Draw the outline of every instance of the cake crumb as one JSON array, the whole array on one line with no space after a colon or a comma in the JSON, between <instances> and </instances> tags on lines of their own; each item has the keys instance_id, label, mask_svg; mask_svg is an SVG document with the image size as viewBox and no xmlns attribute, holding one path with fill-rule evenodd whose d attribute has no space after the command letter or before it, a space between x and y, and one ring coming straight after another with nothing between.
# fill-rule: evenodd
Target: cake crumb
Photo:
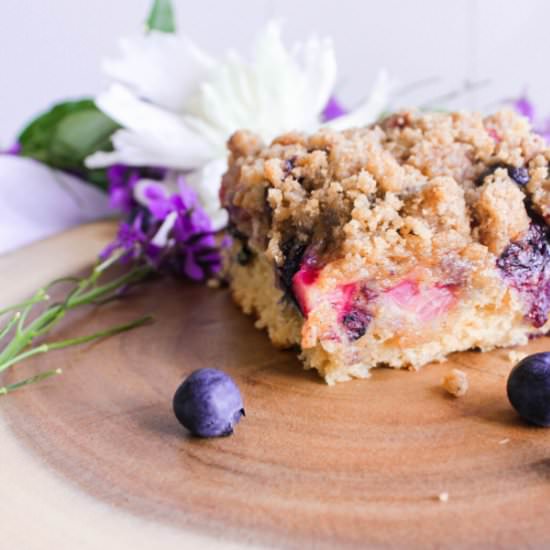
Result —
<instances>
[{"instance_id":1,"label":"cake crumb","mask_svg":"<svg viewBox=\"0 0 550 550\"><path fill-rule=\"evenodd\" d=\"M449 498L449 496L448 492L441 492L437 497L439 501L444 503L448 502Z\"/></svg>"},{"instance_id":2,"label":"cake crumb","mask_svg":"<svg viewBox=\"0 0 550 550\"><path fill-rule=\"evenodd\" d=\"M510 440L509 438L505 438L499 441L500 446L501 445L509 444Z\"/></svg>"},{"instance_id":3,"label":"cake crumb","mask_svg":"<svg viewBox=\"0 0 550 550\"><path fill-rule=\"evenodd\" d=\"M522 360L528 355L527 353L515 350L510 350L507 355L508 360L514 365L518 363Z\"/></svg>"},{"instance_id":4,"label":"cake crumb","mask_svg":"<svg viewBox=\"0 0 550 550\"><path fill-rule=\"evenodd\" d=\"M468 379L466 373L458 369L452 369L443 379L442 384L443 388L449 393L454 396L457 397L465 395L467 391L469 386Z\"/></svg>"},{"instance_id":5,"label":"cake crumb","mask_svg":"<svg viewBox=\"0 0 550 550\"><path fill-rule=\"evenodd\" d=\"M216 278L209 278L207 282L207 286L210 288L215 288L213 289L220 288L221 284L220 280Z\"/></svg>"}]
</instances>

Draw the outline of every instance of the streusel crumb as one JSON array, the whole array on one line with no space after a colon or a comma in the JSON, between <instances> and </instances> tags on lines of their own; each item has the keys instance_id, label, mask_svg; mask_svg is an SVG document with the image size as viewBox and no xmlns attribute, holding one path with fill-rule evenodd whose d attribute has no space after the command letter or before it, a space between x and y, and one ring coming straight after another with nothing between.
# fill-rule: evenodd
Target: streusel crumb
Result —
<instances>
[{"instance_id":1,"label":"streusel crumb","mask_svg":"<svg viewBox=\"0 0 550 550\"><path fill-rule=\"evenodd\" d=\"M443 379L442 384L443 388L450 394L456 397L459 397L465 395L468 389L469 385L468 378L465 372L461 370L457 369L452 369Z\"/></svg>"}]
</instances>

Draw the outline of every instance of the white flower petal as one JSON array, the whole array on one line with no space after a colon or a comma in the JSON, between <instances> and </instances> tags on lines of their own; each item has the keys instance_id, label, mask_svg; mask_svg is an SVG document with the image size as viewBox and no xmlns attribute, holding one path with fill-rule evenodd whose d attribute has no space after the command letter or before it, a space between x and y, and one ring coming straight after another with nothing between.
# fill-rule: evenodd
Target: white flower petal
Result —
<instances>
[{"instance_id":1,"label":"white flower petal","mask_svg":"<svg viewBox=\"0 0 550 550\"><path fill-rule=\"evenodd\" d=\"M178 216L177 212L173 211L168 214L164 220L161 226L156 233L151 241L152 244L159 247L163 247L167 244L169 235L176 221Z\"/></svg>"},{"instance_id":2,"label":"white flower petal","mask_svg":"<svg viewBox=\"0 0 550 550\"><path fill-rule=\"evenodd\" d=\"M101 166L105 163L124 162L131 165L150 165L184 169L189 169L202 164L212 157L211 147L205 140L186 125L183 118L152 104L142 101L133 95L131 91L119 84L113 84L108 90L97 97L96 102L99 108L125 128L116 132L113 137L115 152L97 154L87 159L87 165L91 167Z\"/></svg>"},{"instance_id":3,"label":"white flower petal","mask_svg":"<svg viewBox=\"0 0 550 550\"><path fill-rule=\"evenodd\" d=\"M137 96L146 98L158 105L174 111L182 111L189 97L212 70L216 62L198 47L186 36L152 31L148 34L121 40L122 56L116 59L105 60L102 66L106 74L112 78L130 87Z\"/></svg>"},{"instance_id":4,"label":"white flower petal","mask_svg":"<svg viewBox=\"0 0 550 550\"><path fill-rule=\"evenodd\" d=\"M202 121L203 125L190 123L218 148L225 142L231 133L241 128L249 129L259 134L267 143L281 133L292 130L311 130L318 126L320 114L329 98L334 86L336 71L336 63L331 40L322 41L312 38L303 47L295 48L293 53L286 49L282 41L280 24L272 20L258 37L253 63L246 64L233 52L229 52L224 60L191 100L186 110L194 119Z\"/></svg>"},{"instance_id":5,"label":"white flower petal","mask_svg":"<svg viewBox=\"0 0 550 550\"><path fill-rule=\"evenodd\" d=\"M353 111L341 117L334 119L325 125L335 130L341 130L353 127L361 127L366 126L376 121L386 108L388 107L392 91L396 84L390 79L388 74L384 69L378 74L372 90L366 101Z\"/></svg>"},{"instance_id":6,"label":"white flower petal","mask_svg":"<svg viewBox=\"0 0 550 550\"><path fill-rule=\"evenodd\" d=\"M219 192L221 180L224 173L227 169L227 162L225 158L220 158L210 162L201 168L185 176L185 183L195 190L204 209L211 219L215 230L223 228L227 223L227 212L221 208L219 197Z\"/></svg>"}]
</instances>

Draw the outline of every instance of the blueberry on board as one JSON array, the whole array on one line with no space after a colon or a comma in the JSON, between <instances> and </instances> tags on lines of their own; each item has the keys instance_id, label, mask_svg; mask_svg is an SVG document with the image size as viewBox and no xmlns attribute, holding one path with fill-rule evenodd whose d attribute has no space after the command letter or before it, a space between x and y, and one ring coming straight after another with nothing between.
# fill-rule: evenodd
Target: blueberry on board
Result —
<instances>
[{"instance_id":1,"label":"blueberry on board","mask_svg":"<svg viewBox=\"0 0 550 550\"><path fill-rule=\"evenodd\" d=\"M235 382L225 373L219 370L211 368L204 368L195 371L178 387L173 399L173 409L178 421L194 435L206 438L210 437L227 436L233 433L234 427L245 414L241 394Z\"/></svg>"},{"instance_id":2,"label":"blueberry on board","mask_svg":"<svg viewBox=\"0 0 550 550\"><path fill-rule=\"evenodd\" d=\"M533 424L540 426L550 426L550 351L531 355L525 358L516 365L509 374L507 385L508 397L512 405L522 418Z\"/></svg>"}]
</instances>

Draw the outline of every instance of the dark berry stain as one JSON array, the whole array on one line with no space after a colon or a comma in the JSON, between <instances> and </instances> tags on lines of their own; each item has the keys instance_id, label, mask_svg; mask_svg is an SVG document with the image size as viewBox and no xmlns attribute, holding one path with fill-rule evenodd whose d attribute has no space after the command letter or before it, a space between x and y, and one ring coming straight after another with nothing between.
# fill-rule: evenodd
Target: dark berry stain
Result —
<instances>
[{"instance_id":1,"label":"dark berry stain","mask_svg":"<svg viewBox=\"0 0 550 550\"><path fill-rule=\"evenodd\" d=\"M235 225L230 223L227 228L227 232L236 240L240 242L241 246L240 250L236 256L236 261L241 265L246 265L250 263L254 256L253 251L249 248L248 243L248 237L243 233L237 229Z\"/></svg>"},{"instance_id":2,"label":"dark berry stain","mask_svg":"<svg viewBox=\"0 0 550 550\"><path fill-rule=\"evenodd\" d=\"M523 186L527 184L530 180L528 169L525 167L516 167L502 163L496 163L483 172L476 180L476 185L481 186L484 182L485 178L493 174L497 169L502 168L507 170L509 176L517 185Z\"/></svg>"},{"instance_id":3,"label":"dark berry stain","mask_svg":"<svg viewBox=\"0 0 550 550\"><path fill-rule=\"evenodd\" d=\"M241 249L238 253L236 257L237 262L241 265L244 266L249 264L253 258L253 253L247 245L243 244L243 245Z\"/></svg>"},{"instance_id":4,"label":"dark berry stain","mask_svg":"<svg viewBox=\"0 0 550 550\"><path fill-rule=\"evenodd\" d=\"M291 173L294 168L297 157L295 156L294 156L289 159L284 161L284 172L285 176L287 176Z\"/></svg>"},{"instance_id":5,"label":"dark berry stain","mask_svg":"<svg viewBox=\"0 0 550 550\"><path fill-rule=\"evenodd\" d=\"M544 325L548 319L548 314L550 310L550 256L549 231L546 226L534 220L531 225L526 236L521 240L510 243L497 260L497 266L508 283L517 290L523 300L526 307L526 318L534 327L538 328Z\"/></svg>"},{"instance_id":6,"label":"dark berry stain","mask_svg":"<svg viewBox=\"0 0 550 550\"><path fill-rule=\"evenodd\" d=\"M369 303L377 297L376 293L363 284L359 284L355 286L355 291L351 293L349 299L342 309L340 321L345 330L349 340L354 341L362 337L366 332L373 317L372 313L368 309Z\"/></svg>"},{"instance_id":7,"label":"dark berry stain","mask_svg":"<svg viewBox=\"0 0 550 550\"><path fill-rule=\"evenodd\" d=\"M348 337L352 342L360 338L365 334L369 324L372 319L372 315L366 311L359 309L352 309L342 317L341 321L346 330Z\"/></svg>"},{"instance_id":8,"label":"dark berry stain","mask_svg":"<svg viewBox=\"0 0 550 550\"><path fill-rule=\"evenodd\" d=\"M277 268L278 278L282 289L287 297L299 308L299 305L293 292L292 287L292 280L294 276L299 270L307 247L306 243L293 239L288 239L280 246L284 256L284 260L281 266Z\"/></svg>"}]
</instances>

